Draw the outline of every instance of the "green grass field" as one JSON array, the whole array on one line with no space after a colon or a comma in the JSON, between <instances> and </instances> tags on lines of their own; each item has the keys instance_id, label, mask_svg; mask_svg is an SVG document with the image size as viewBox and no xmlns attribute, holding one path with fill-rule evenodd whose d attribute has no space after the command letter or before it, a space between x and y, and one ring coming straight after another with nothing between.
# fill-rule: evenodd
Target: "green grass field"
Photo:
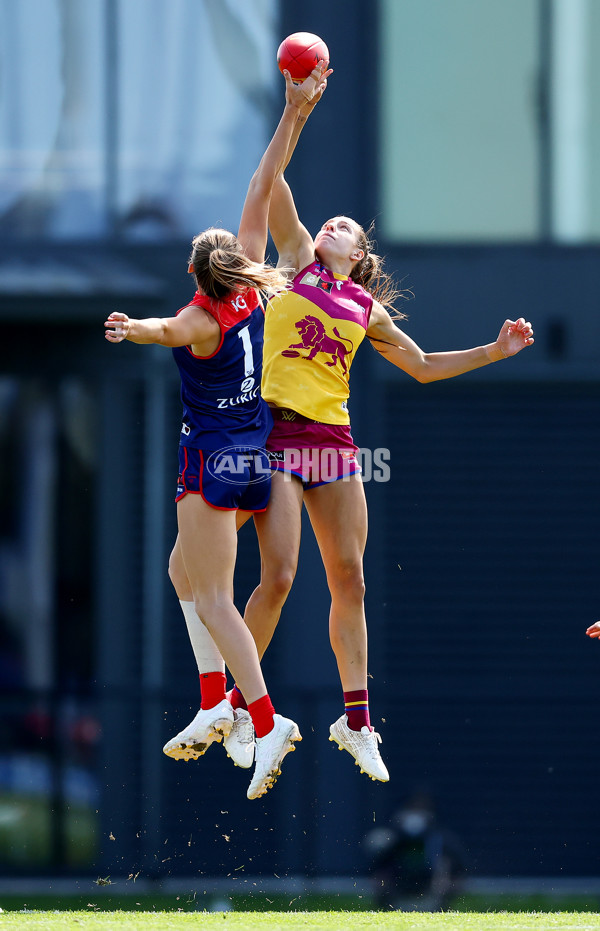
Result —
<instances>
[{"instance_id":1,"label":"green grass field","mask_svg":"<svg viewBox=\"0 0 600 931\"><path fill-rule=\"evenodd\" d=\"M59 912L54 911L8 912L0 913L0 929L23 929L27 931L81 931L86 928L110 931L178 931L182 929L200 928L204 931L231 929L237 931L327 931L432 931L542 931L556 929L567 931L589 931L600 928L600 913L539 913L517 912L479 913L415 913L351 912L343 911L282 913L278 912L197 912L193 913L98 911L91 909L87 911Z\"/></svg>"}]
</instances>

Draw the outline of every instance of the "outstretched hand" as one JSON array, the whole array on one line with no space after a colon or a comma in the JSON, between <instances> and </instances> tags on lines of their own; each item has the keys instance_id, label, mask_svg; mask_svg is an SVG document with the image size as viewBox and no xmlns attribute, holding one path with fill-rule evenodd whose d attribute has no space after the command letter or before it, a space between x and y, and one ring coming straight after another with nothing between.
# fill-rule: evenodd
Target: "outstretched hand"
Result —
<instances>
[{"instance_id":1,"label":"outstretched hand","mask_svg":"<svg viewBox=\"0 0 600 931\"><path fill-rule=\"evenodd\" d=\"M591 625L586 631L586 633L589 637L597 639L600 638L600 620Z\"/></svg>"},{"instance_id":2,"label":"outstretched hand","mask_svg":"<svg viewBox=\"0 0 600 931\"><path fill-rule=\"evenodd\" d=\"M126 339L130 328L130 320L127 315L119 312L112 312L104 323L105 329L105 337L109 342L118 343Z\"/></svg>"},{"instance_id":3,"label":"outstretched hand","mask_svg":"<svg viewBox=\"0 0 600 931\"><path fill-rule=\"evenodd\" d=\"M520 318L516 321L510 320L506 320L501 329L496 342L501 351L505 357L513 356L528 346L534 344L533 331L531 323L525 321L524 318Z\"/></svg>"},{"instance_id":4,"label":"outstretched hand","mask_svg":"<svg viewBox=\"0 0 600 931\"><path fill-rule=\"evenodd\" d=\"M327 62L321 60L302 84L294 84L288 71L284 70L283 74L286 82L286 98L287 102L298 108L306 118L320 99L327 86L327 78L332 74L332 69L327 69Z\"/></svg>"}]
</instances>

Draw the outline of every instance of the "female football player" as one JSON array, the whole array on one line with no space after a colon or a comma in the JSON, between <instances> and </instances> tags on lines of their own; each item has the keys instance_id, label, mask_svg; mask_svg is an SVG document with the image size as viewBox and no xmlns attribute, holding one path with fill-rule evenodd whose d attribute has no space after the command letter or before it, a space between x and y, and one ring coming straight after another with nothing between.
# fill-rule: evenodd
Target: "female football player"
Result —
<instances>
[{"instance_id":1,"label":"female football player","mask_svg":"<svg viewBox=\"0 0 600 931\"><path fill-rule=\"evenodd\" d=\"M270 481L259 481L260 463L248 451L262 448L272 424L271 414L259 395L264 317L259 294L273 295L287 284L280 272L264 264L267 236L268 207L275 179L281 171L301 106L311 99L328 73L322 62L302 85L294 86L286 73L286 102L279 125L251 181L245 201L237 237L225 230L209 229L195 238L188 268L198 288L192 301L170 318L131 319L122 313L112 313L104 323L108 342L152 343L171 347L180 372L183 416L179 453L180 470L177 493L178 536L172 559L172 577L178 591L195 650L203 662L202 708L192 723L164 748L174 756L201 755L211 741L227 736L233 725L233 712L226 698L222 657L245 695L256 738L255 771L247 793L249 798L261 796L275 783L283 757L301 737L296 723L275 713L261 671L255 642L233 602L233 577L237 546L236 525L266 507ZM222 463L216 453L229 446L235 459L236 484L222 479Z\"/></svg>"},{"instance_id":2,"label":"female football player","mask_svg":"<svg viewBox=\"0 0 600 931\"><path fill-rule=\"evenodd\" d=\"M347 410L350 365L365 335L384 358L422 383L453 377L512 356L534 343L532 326L523 319L505 321L495 342L462 351L426 353L393 322L393 302L399 296L363 228L347 215L327 219L314 239L300 221L292 194L282 172L274 184L269 213L269 228L279 254L279 267L287 269L291 286L271 299L266 309L262 393L271 408L275 426L267 442L273 469L271 497L267 511L255 515L262 560L261 582L251 597L244 615L262 656L272 637L296 571L300 539L302 503L306 506L325 568L331 598L329 629L343 690L344 714L330 727L330 738L354 757L360 768L376 780L390 779L378 749L379 736L370 725L367 684L367 633L364 608L363 556L367 534L367 509ZM289 162L312 105L308 100L298 116L285 164ZM242 702L239 692L233 691L233 704Z\"/></svg>"}]
</instances>

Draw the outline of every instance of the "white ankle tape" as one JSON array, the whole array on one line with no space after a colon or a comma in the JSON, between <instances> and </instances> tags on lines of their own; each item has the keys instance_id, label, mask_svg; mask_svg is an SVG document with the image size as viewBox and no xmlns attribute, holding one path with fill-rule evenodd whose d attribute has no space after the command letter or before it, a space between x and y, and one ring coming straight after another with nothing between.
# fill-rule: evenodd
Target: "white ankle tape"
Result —
<instances>
[{"instance_id":1,"label":"white ankle tape","mask_svg":"<svg viewBox=\"0 0 600 931\"><path fill-rule=\"evenodd\" d=\"M225 663L210 633L195 611L194 602L179 600L186 623L190 640L192 645L199 673L216 672L214 671L225 672Z\"/></svg>"}]
</instances>

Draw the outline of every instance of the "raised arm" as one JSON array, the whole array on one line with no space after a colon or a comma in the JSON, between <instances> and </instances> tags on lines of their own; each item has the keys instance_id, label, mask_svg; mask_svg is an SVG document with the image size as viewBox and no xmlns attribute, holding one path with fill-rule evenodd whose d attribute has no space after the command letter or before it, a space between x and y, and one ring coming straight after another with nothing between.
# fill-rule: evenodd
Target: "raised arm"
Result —
<instances>
[{"instance_id":1,"label":"raised arm","mask_svg":"<svg viewBox=\"0 0 600 931\"><path fill-rule=\"evenodd\" d=\"M269 215L269 229L278 254L277 265L289 269L294 274L314 260L314 244L312 236L305 226L300 221L290 187L284 177L280 176L274 184L271 200Z\"/></svg>"},{"instance_id":2,"label":"raised arm","mask_svg":"<svg viewBox=\"0 0 600 931\"><path fill-rule=\"evenodd\" d=\"M238 237L248 257L257 262L264 262L267 240L269 207L275 181L282 172L287 159L291 141L301 110L317 93L321 94L320 85L327 74L324 62L320 62L309 77L300 85L294 85L288 72L284 72L286 84L286 98L284 110L276 130L250 182L241 217Z\"/></svg>"},{"instance_id":3,"label":"raised arm","mask_svg":"<svg viewBox=\"0 0 600 931\"><path fill-rule=\"evenodd\" d=\"M329 70L324 73L313 97L304 104L299 113L293 129L282 169L275 182L271 198L269 214L269 229L279 256L278 264L292 269L296 271L308 264L314 257L313 240L308 230L304 227L299 218L291 190L283 174L292 157L301 133L310 115L326 89L328 76L333 72Z\"/></svg>"},{"instance_id":4,"label":"raised arm","mask_svg":"<svg viewBox=\"0 0 600 931\"><path fill-rule=\"evenodd\" d=\"M534 342L532 325L521 318L515 321L509 320L505 321L495 342L465 350L445 352L426 353L394 324L389 314L381 304L374 302L369 327L366 334L377 351L389 361L422 383L451 378L516 354Z\"/></svg>"}]
</instances>

